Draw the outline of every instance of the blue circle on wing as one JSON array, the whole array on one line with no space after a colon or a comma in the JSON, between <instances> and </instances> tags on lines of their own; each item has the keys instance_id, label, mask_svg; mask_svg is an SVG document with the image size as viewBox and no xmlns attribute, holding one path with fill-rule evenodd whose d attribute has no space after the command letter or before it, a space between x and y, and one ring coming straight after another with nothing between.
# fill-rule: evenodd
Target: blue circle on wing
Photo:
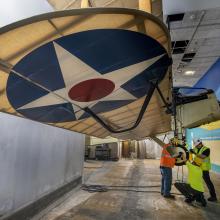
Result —
<instances>
[{"instance_id":1,"label":"blue circle on wing","mask_svg":"<svg viewBox=\"0 0 220 220\"><path fill-rule=\"evenodd\" d=\"M161 81L165 75L170 64L170 59L167 54L165 49L155 40L148 36L140 33L126 30L114 29L100 29L81 32L62 37L53 41L94 69L102 75L148 59L164 54L160 59L144 71L121 86L125 90L137 98L142 97L147 94L149 87L149 80L155 79ZM17 75L11 72L8 79L6 88L8 100L14 109L25 117L38 121L50 123L67 122L77 120L71 103L67 103L52 105L47 105L31 108L22 109L23 106L50 93ZM49 42L33 51L21 59L12 69L51 91L55 91L65 87L63 76L55 50L53 42ZM118 100L116 101L100 101L91 108L95 113L106 112L116 109L128 104L133 100ZM90 116L84 113L80 119Z\"/></svg>"}]
</instances>

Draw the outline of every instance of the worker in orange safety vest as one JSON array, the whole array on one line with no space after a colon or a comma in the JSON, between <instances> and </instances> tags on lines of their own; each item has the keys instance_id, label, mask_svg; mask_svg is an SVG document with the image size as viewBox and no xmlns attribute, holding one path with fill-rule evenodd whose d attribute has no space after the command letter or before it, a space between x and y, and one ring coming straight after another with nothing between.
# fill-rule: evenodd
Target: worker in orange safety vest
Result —
<instances>
[{"instance_id":1,"label":"worker in orange safety vest","mask_svg":"<svg viewBox=\"0 0 220 220\"><path fill-rule=\"evenodd\" d=\"M161 186L161 195L163 195L165 199L166 198L174 199L175 198L174 196L170 194L172 183L172 169L174 166L176 161L176 157L180 156L178 155L174 155L173 153L172 157L168 150L168 148L170 148L174 147L176 138L171 138L168 144L164 145L163 148L160 161L160 169L162 177Z\"/></svg>"}]
</instances>

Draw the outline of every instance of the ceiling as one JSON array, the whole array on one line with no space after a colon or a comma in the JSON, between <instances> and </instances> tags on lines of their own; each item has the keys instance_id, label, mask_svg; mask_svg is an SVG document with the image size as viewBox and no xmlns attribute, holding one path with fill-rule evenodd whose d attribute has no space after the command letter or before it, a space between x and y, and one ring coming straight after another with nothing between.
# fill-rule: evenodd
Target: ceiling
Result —
<instances>
[{"instance_id":1,"label":"ceiling","mask_svg":"<svg viewBox=\"0 0 220 220\"><path fill-rule=\"evenodd\" d=\"M211 9L200 11L187 12L183 15L183 19L179 21L174 21L170 22L170 30L171 38L172 42L184 41L188 41L188 45L177 47L175 48L175 43L173 43L173 63L174 85L179 86L193 86L207 71L216 61L220 56L220 7L215 9ZM187 71L192 71L195 73L192 75L186 75ZM183 49L181 52L181 47Z\"/></svg>"},{"instance_id":2,"label":"ceiling","mask_svg":"<svg viewBox=\"0 0 220 220\"><path fill-rule=\"evenodd\" d=\"M170 29L171 39L173 42L180 41L187 41L189 45L185 45L181 53L181 47L176 50L180 53L173 53L173 64L174 86L192 86L201 78L220 56L220 8L209 9L189 12L190 8L190 2L186 2L188 7L187 12L183 14L182 20L170 22ZM90 7L121 7L134 8L138 9L139 0L90 0ZM54 8L58 10L74 8L79 8L81 0L47 0ZM153 14L161 18L161 1L157 0L154 0L152 7ZM184 10L184 5L176 13ZM166 22L168 16L164 16L164 21ZM187 76L185 71L191 71ZM203 3L207 8L207 3ZM195 4L193 8L198 7Z\"/></svg>"},{"instance_id":3,"label":"ceiling","mask_svg":"<svg viewBox=\"0 0 220 220\"><path fill-rule=\"evenodd\" d=\"M89 0L89 3L90 7L112 7L127 8L138 9L139 7L139 0ZM46 0L57 10L62 10L67 9L80 8L81 6L81 1L83 0ZM152 0L152 14L162 19L162 13L161 15L162 7L162 1L160 0Z\"/></svg>"},{"instance_id":4,"label":"ceiling","mask_svg":"<svg viewBox=\"0 0 220 220\"><path fill-rule=\"evenodd\" d=\"M119 7L134 8L138 8L138 0L89 0L90 7ZM76 8L80 8L81 6L81 0L48 0L49 3L57 10L71 9Z\"/></svg>"}]
</instances>

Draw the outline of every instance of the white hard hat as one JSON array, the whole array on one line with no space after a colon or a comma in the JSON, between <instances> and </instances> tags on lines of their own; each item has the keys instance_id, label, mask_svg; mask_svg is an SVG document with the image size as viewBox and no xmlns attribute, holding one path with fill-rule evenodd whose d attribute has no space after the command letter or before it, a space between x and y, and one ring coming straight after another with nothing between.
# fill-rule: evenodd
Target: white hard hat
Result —
<instances>
[{"instance_id":1,"label":"white hard hat","mask_svg":"<svg viewBox=\"0 0 220 220\"><path fill-rule=\"evenodd\" d=\"M201 143L203 142L198 138L195 138L193 141L194 146L196 146L200 144Z\"/></svg>"}]
</instances>

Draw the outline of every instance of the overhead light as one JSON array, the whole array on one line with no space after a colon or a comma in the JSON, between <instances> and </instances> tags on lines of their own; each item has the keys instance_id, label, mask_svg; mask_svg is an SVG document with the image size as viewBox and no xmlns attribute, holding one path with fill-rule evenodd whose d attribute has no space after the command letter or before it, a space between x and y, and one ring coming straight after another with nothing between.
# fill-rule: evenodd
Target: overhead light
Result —
<instances>
[{"instance_id":1,"label":"overhead light","mask_svg":"<svg viewBox=\"0 0 220 220\"><path fill-rule=\"evenodd\" d=\"M195 73L195 71L188 70L190 71L185 71L184 75L194 75Z\"/></svg>"},{"instance_id":2,"label":"overhead light","mask_svg":"<svg viewBox=\"0 0 220 220\"><path fill-rule=\"evenodd\" d=\"M194 20L196 18L195 14L191 14L190 17L191 20Z\"/></svg>"}]
</instances>

